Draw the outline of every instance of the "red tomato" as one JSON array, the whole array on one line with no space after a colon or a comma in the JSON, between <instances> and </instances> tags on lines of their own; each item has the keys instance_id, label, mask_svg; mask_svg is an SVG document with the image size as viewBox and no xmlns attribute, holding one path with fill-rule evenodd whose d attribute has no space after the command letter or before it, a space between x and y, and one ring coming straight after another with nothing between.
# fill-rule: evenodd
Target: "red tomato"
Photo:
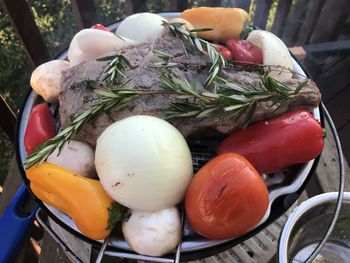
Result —
<instances>
[{"instance_id":1,"label":"red tomato","mask_svg":"<svg viewBox=\"0 0 350 263\"><path fill-rule=\"evenodd\" d=\"M208 162L205 166L200 169L190 184L186 194L185 203L185 211L191 228L196 232L210 239L225 239L239 236L244 234L260 222L264 215L267 209L269 201L268 192L263 180L259 174L255 169L243 156L233 153L228 153L217 157Z\"/></svg>"},{"instance_id":2,"label":"red tomato","mask_svg":"<svg viewBox=\"0 0 350 263\"><path fill-rule=\"evenodd\" d=\"M229 39L226 43L227 48L231 51L233 55L233 59L237 61L255 63L259 64L263 64L263 55L262 50L258 47L245 40L243 40Z\"/></svg>"},{"instance_id":3,"label":"red tomato","mask_svg":"<svg viewBox=\"0 0 350 263\"><path fill-rule=\"evenodd\" d=\"M233 59L233 55L231 51L226 47L224 45L216 44L215 43L216 48L215 49L223 56L225 60L231 60Z\"/></svg>"},{"instance_id":4,"label":"red tomato","mask_svg":"<svg viewBox=\"0 0 350 263\"><path fill-rule=\"evenodd\" d=\"M247 129L235 132L224 140L220 145L218 149L219 154L234 152L242 155L261 173L266 173L278 171L292 164L303 163L315 158L321 153L324 145L323 136L323 130L320 124L310 113L303 110L296 111L287 113L275 118L249 125Z\"/></svg>"},{"instance_id":5,"label":"red tomato","mask_svg":"<svg viewBox=\"0 0 350 263\"><path fill-rule=\"evenodd\" d=\"M111 32L109 29L100 24L96 24L94 25L90 28L95 29L106 31Z\"/></svg>"},{"instance_id":6,"label":"red tomato","mask_svg":"<svg viewBox=\"0 0 350 263\"><path fill-rule=\"evenodd\" d=\"M26 129L24 139L25 148L27 153L30 154L34 153L36 148L43 143L55 136L56 132L55 128L55 124L49 107L44 103L34 106L31 112Z\"/></svg>"}]
</instances>

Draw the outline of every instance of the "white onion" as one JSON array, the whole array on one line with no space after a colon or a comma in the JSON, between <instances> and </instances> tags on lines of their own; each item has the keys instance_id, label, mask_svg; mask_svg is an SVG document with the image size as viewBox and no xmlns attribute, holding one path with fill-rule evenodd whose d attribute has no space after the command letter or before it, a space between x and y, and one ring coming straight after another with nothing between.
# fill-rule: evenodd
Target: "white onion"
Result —
<instances>
[{"instance_id":1,"label":"white onion","mask_svg":"<svg viewBox=\"0 0 350 263\"><path fill-rule=\"evenodd\" d=\"M182 226L180 216L177 208L173 207L152 213L133 210L129 219L122 224L122 229L125 239L134 251L140 254L152 256L161 256L168 253L176 247L180 241Z\"/></svg>"},{"instance_id":2,"label":"white onion","mask_svg":"<svg viewBox=\"0 0 350 263\"><path fill-rule=\"evenodd\" d=\"M160 37L161 37L164 31L164 26L162 26L163 21L166 21L166 19L156 14L148 13L138 13L127 17L121 22L116 31L117 35L128 38L140 43L145 42L151 42Z\"/></svg>"},{"instance_id":3,"label":"white onion","mask_svg":"<svg viewBox=\"0 0 350 263\"><path fill-rule=\"evenodd\" d=\"M281 39L272 33L267 31L261 30L254 30L247 36L247 41L261 48L263 53L263 65L272 65L281 66L290 70L293 70L293 65L291 56L288 49ZM279 78L283 78L287 79L292 77L292 73L286 71L274 70L269 73L270 76Z\"/></svg>"},{"instance_id":4,"label":"white onion","mask_svg":"<svg viewBox=\"0 0 350 263\"><path fill-rule=\"evenodd\" d=\"M179 131L166 121L152 116L145 116L139 115L126 118L111 125L101 134L97 141L95 156L95 165L98 176L105 191L116 201L127 207L133 209L149 211L155 211L174 206L182 200L193 173L192 166L191 154L184 138Z\"/></svg>"},{"instance_id":5,"label":"white onion","mask_svg":"<svg viewBox=\"0 0 350 263\"><path fill-rule=\"evenodd\" d=\"M135 42L129 39L125 38L121 38L110 32L102 30L94 29L83 29L76 34L71 41L70 46L68 52L68 58L72 66L76 65L80 63L94 60L99 57L101 57L113 51L115 51L125 47L129 45L135 44Z\"/></svg>"},{"instance_id":6,"label":"white onion","mask_svg":"<svg viewBox=\"0 0 350 263\"><path fill-rule=\"evenodd\" d=\"M94 162L94 151L92 147L86 143L73 140L69 140L71 141L63 146L60 152L57 148L47 159L48 162L54 164L64 167L82 176L92 178L96 176Z\"/></svg>"},{"instance_id":7,"label":"white onion","mask_svg":"<svg viewBox=\"0 0 350 263\"><path fill-rule=\"evenodd\" d=\"M62 60L53 60L40 65L33 72L31 76L30 83L34 91L38 94L43 97L44 100L50 102L56 100L58 96L62 90L61 79L62 74L65 70L69 68L70 65L68 61Z\"/></svg>"}]
</instances>

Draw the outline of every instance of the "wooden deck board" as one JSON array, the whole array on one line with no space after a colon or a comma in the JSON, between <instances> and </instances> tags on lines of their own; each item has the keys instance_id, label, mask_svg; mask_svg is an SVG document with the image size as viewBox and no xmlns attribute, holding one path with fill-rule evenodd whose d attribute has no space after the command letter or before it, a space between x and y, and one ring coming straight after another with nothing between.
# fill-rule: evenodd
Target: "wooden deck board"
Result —
<instances>
[{"instance_id":1,"label":"wooden deck board","mask_svg":"<svg viewBox=\"0 0 350 263\"><path fill-rule=\"evenodd\" d=\"M292 4L292 0L286 0L284 1L279 1L276 13L271 30L271 32L277 35L277 36L281 36L282 34L287 21L289 11Z\"/></svg>"},{"instance_id":2,"label":"wooden deck board","mask_svg":"<svg viewBox=\"0 0 350 263\"><path fill-rule=\"evenodd\" d=\"M342 17L344 13L347 13L349 9L349 4L348 0L334 0L330 1L326 1L321 11L320 9L319 16L317 26L313 27L313 31L310 39L310 43L316 43L329 41L337 28L338 22ZM333 23L328 22L331 16Z\"/></svg>"},{"instance_id":3,"label":"wooden deck board","mask_svg":"<svg viewBox=\"0 0 350 263\"><path fill-rule=\"evenodd\" d=\"M39 262L37 263L71 263L71 261L66 255L63 251L63 250L53 238L47 233L45 233L42 242L42 247L41 254L39 258Z\"/></svg>"},{"instance_id":4,"label":"wooden deck board","mask_svg":"<svg viewBox=\"0 0 350 263\"><path fill-rule=\"evenodd\" d=\"M328 124L326 122L326 129L328 134L325 140L325 147L327 150L322 153L318 166L316 170L316 176L321 185L321 189L325 192L330 192L338 190L339 180L339 175L338 160L337 155L334 138L329 130ZM345 177L346 175L345 183L345 191L350 191L350 171L349 166L347 162L345 162Z\"/></svg>"},{"instance_id":5,"label":"wooden deck board","mask_svg":"<svg viewBox=\"0 0 350 263\"><path fill-rule=\"evenodd\" d=\"M305 43L307 43L310 35L314 30L317 23L319 13L322 9L323 3L322 1L309 1L307 5L307 13L304 17L303 21L300 28L298 28L296 41L293 43L296 45L302 45Z\"/></svg>"},{"instance_id":6,"label":"wooden deck board","mask_svg":"<svg viewBox=\"0 0 350 263\"><path fill-rule=\"evenodd\" d=\"M350 118L350 109L349 105L350 93L350 85L344 87L335 97L326 104L326 106L328 110L331 115L337 129L340 130L345 124L349 122Z\"/></svg>"},{"instance_id":7,"label":"wooden deck board","mask_svg":"<svg viewBox=\"0 0 350 263\"><path fill-rule=\"evenodd\" d=\"M338 97L340 93L346 87L350 84L350 57L343 59L339 59L338 63L334 64L324 71L320 73L320 77L315 76L313 77L317 77L316 82L319 83L320 88L322 96L322 100L326 103L326 106L328 106L328 102L334 98Z\"/></svg>"},{"instance_id":8,"label":"wooden deck board","mask_svg":"<svg viewBox=\"0 0 350 263\"><path fill-rule=\"evenodd\" d=\"M344 155L349 162L350 158L350 122L347 123L347 124L340 129L339 134L341 141L343 149Z\"/></svg>"}]
</instances>

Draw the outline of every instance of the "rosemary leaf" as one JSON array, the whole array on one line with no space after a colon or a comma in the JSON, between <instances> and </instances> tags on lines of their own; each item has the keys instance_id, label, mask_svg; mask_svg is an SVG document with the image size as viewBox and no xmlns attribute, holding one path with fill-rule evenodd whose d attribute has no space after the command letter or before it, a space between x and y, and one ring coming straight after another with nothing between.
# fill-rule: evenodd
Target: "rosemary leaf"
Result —
<instances>
[{"instance_id":1,"label":"rosemary leaf","mask_svg":"<svg viewBox=\"0 0 350 263\"><path fill-rule=\"evenodd\" d=\"M174 56L170 54L163 51L157 50L153 50L153 53L159 57L159 58L164 59L170 59L174 57Z\"/></svg>"},{"instance_id":2,"label":"rosemary leaf","mask_svg":"<svg viewBox=\"0 0 350 263\"><path fill-rule=\"evenodd\" d=\"M96 61L101 61L99 62L106 61L113 61L115 59L115 55L110 55L112 56L108 56L97 58Z\"/></svg>"},{"instance_id":3,"label":"rosemary leaf","mask_svg":"<svg viewBox=\"0 0 350 263\"><path fill-rule=\"evenodd\" d=\"M303 81L305 82L300 83L297 87L294 92L294 95L298 94L303 87L305 87L308 81L308 80Z\"/></svg>"},{"instance_id":4,"label":"rosemary leaf","mask_svg":"<svg viewBox=\"0 0 350 263\"><path fill-rule=\"evenodd\" d=\"M253 118L255 111L259 103L267 101L272 103L272 105L277 105L277 109L291 102L295 96L295 91L284 84L269 76L265 75L260 76L261 82L254 85L251 84L247 85L240 84L235 82L218 78L215 81L219 86L217 93L205 92L199 93L195 85L179 78L168 69L157 72L159 75L160 87L166 90L171 90L177 92L177 99L176 103L172 103L165 112L168 118L189 117L203 118L206 117L217 117L223 120L231 118L239 118L245 113L245 118L243 122L243 128L247 127ZM296 89L300 89L306 85L299 85Z\"/></svg>"},{"instance_id":5,"label":"rosemary leaf","mask_svg":"<svg viewBox=\"0 0 350 263\"><path fill-rule=\"evenodd\" d=\"M63 130L54 137L49 140L40 146L40 148L33 154L28 157L25 164L26 168L27 169L42 162L46 160L49 155L57 148L60 150L71 138L74 134L78 133L85 124L89 121L97 117L102 113L107 111L114 107L121 108L127 106L130 101L136 98L136 94L134 90L129 90L129 93L127 89L122 89L120 93L118 89L112 89L114 90L104 91L100 90L96 92L101 96L101 101L93 106L88 110L77 116L67 128Z\"/></svg>"},{"instance_id":6,"label":"rosemary leaf","mask_svg":"<svg viewBox=\"0 0 350 263\"><path fill-rule=\"evenodd\" d=\"M223 108L225 111L230 111L235 110L241 108L245 106L244 104L237 104L239 105L234 105Z\"/></svg>"},{"instance_id":7,"label":"rosemary leaf","mask_svg":"<svg viewBox=\"0 0 350 263\"><path fill-rule=\"evenodd\" d=\"M234 82L230 82L222 78L218 77L217 77L215 82L213 83L221 88L224 84L224 86L237 91L240 92L245 92L247 88L241 87L243 86L239 84Z\"/></svg>"},{"instance_id":8,"label":"rosemary leaf","mask_svg":"<svg viewBox=\"0 0 350 263\"><path fill-rule=\"evenodd\" d=\"M199 39L198 38L194 38L194 42L199 51L204 52L204 50Z\"/></svg>"},{"instance_id":9,"label":"rosemary leaf","mask_svg":"<svg viewBox=\"0 0 350 263\"><path fill-rule=\"evenodd\" d=\"M211 31L214 29L210 28L201 28L197 29L194 29L190 30L190 33L203 32Z\"/></svg>"},{"instance_id":10,"label":"rosemary leaf","mask_svg":"<svg viewBox=\"0 0 350 263\"><path fill-rule=\"evenodd\" d=\"M209 92L203 92L202 95L203 96L210 98L213 98L218 99L220 96L221 95Z\"/></svg>"},{"instance_id":11,"label":"rosemary leaf","mask_svg":"<svg viewBox=\"0 0 350 263\"><path fill-rule=\"evenodd\" d=\"M177 99L181 99L186 100L184 99L189 99L193 98L193 95L179 95L178 94Z\"/></svg>"},{"instance_id":12,"label":"rosemary leaf","mask_svg":"<svg viewBox=\"0 0 350 263\"><path fill-rule=\"evenodd\" d=\"M118 98L118 94L113 93L111 92L107 92L109 91L99 89L95 89L94 92L99 95L103 97L110 98Z\"/></svg>"},{"instance_id":13,"label":"rosemary leaf","mask_svg":"<svg viewBox=\"0 0 350 263\"><path fill-rule=\"evenodd\" d=\"M178 114L177 115L176 117L189 117L198 115L200 112L199 110L193 110L195 111L191 111Z\"/></svg>"},{"instance_id":14,"label":"rosemary leaf","mask_svg":"<svg viewBox=\"0 0 350 263\"><path fill-rule=\"evenodd\" d=\"M213 115L211 114L215 114L213 113L219 109L216 107L212 107L214 108L209 108L204 110L197 115L196 118L200 118L209 117Z\"/></svg>"},{"instance_id":15,"label":"rosemary leaf","mask_svg":"<svg viewBox=\"0 0 350 263\"><path fill-rule=\"evenodd\" d=\"M252 118L255 112L258 102L259 101L256 101L252 102L249 106L249 110L243 124L243 129L247 128L247 127L251 121Z\"/></svg>"},{"instance_id":16,"label":"rosemary leaf","mask_svg":"<svg viewBox=\"0 0 350 263\"><path fill-rule=\"evenodd\" d=\"M125 42L127 40L123 39L125 38L123 37L118 34L114 33L115 37L116 36L120 39Z\"/></svg>"},{"instance_id":17,"label":"rosemary leaf","mask_svg":"<svg viewBox=\"0 0 350 263\"><path fill-rule=\"evenodd\" d=\"M227 97L234 102L243 103L247 102L249 100L246 96L242 95L236 95L234 94Z\"/></svg>"},{"instance_id":18,"label":"rosemary leaf","mask_svg":"<svg viewBox=\"0 0 350 263\"><path fill-rule=\"evenodd\" d=\"M113 85L117 84L117 80L118 76L122 76L122 77L126 78L125 71L125 70L127 66L131 66L129 62L123 55L119 54L119 55L108 56L96 59L98 60L96 61L109 61L108 65L104 73L104 77L103 77L102 81L106 81L108 85Z\"/></svg>"},{"instance_id":19,"label":"rosemary leaf","mask_svg":"<svg viewBox=\"0 0 350 263\"><path fill-rule=\"evenodd\" d=\"M197 36L196 32L205 31L210 30L207 28L188 31L183 27L183 23L171 23L163 22L163 25L168 27L175 36L179 37L185 41L187 41L190 45L195 47L199 51L208 55L212 65L209 70L209 75L207 79L204 84L205 87L209 86L218 75L222 67L224 67L226 64L225 60L219 52L215 49L215 45Z\"/></svg>"}]
</instances>

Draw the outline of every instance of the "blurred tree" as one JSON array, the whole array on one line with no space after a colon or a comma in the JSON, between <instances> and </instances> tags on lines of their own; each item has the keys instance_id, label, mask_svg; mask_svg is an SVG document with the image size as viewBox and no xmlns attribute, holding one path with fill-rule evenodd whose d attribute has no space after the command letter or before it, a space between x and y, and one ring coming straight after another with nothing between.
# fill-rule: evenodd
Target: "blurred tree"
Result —
<instances>
[{"instance_id":1,"label":"blurred tree","mask_svg":"<svg viewBox=\"0 0 350 263\"><path fill-rule=\"evenodd\" d=\"M20 41L16 38L14 30L11 25L10 22L3 9L0 9L0 47L1 45L0 54L0 92L13 109L17 109L23 99L25 92L28 86L28 77L31 66L29 61L21 45ZM3 182L8 168L8 164L13 154L12 145L4 132L0 129L0 185Z\"/></svg>"},{"instance_id":2,"label":"blurred tree","mask_svg":"<svg viewBox=\"0 0 350 263\"><path fill-rule=\"evenodd\" d=\"M19 108L23 101L25 96L29 89L30 72L34 69L22 47L21 43L17 38L14 30L4 10L0 7L0 92L5 98L15 112ZM49 49L50 55L53 57L60 53L68 44L74 33L77 29L73 16L69 0L60 0L56 1L44 0L39 1L29 0L28 3L31 8L35 18L36 22ZM3 181L8 170L8 163L13 155L13 147L3 131L0 130L0 185Z\"/></svg>"}]
</instances>

